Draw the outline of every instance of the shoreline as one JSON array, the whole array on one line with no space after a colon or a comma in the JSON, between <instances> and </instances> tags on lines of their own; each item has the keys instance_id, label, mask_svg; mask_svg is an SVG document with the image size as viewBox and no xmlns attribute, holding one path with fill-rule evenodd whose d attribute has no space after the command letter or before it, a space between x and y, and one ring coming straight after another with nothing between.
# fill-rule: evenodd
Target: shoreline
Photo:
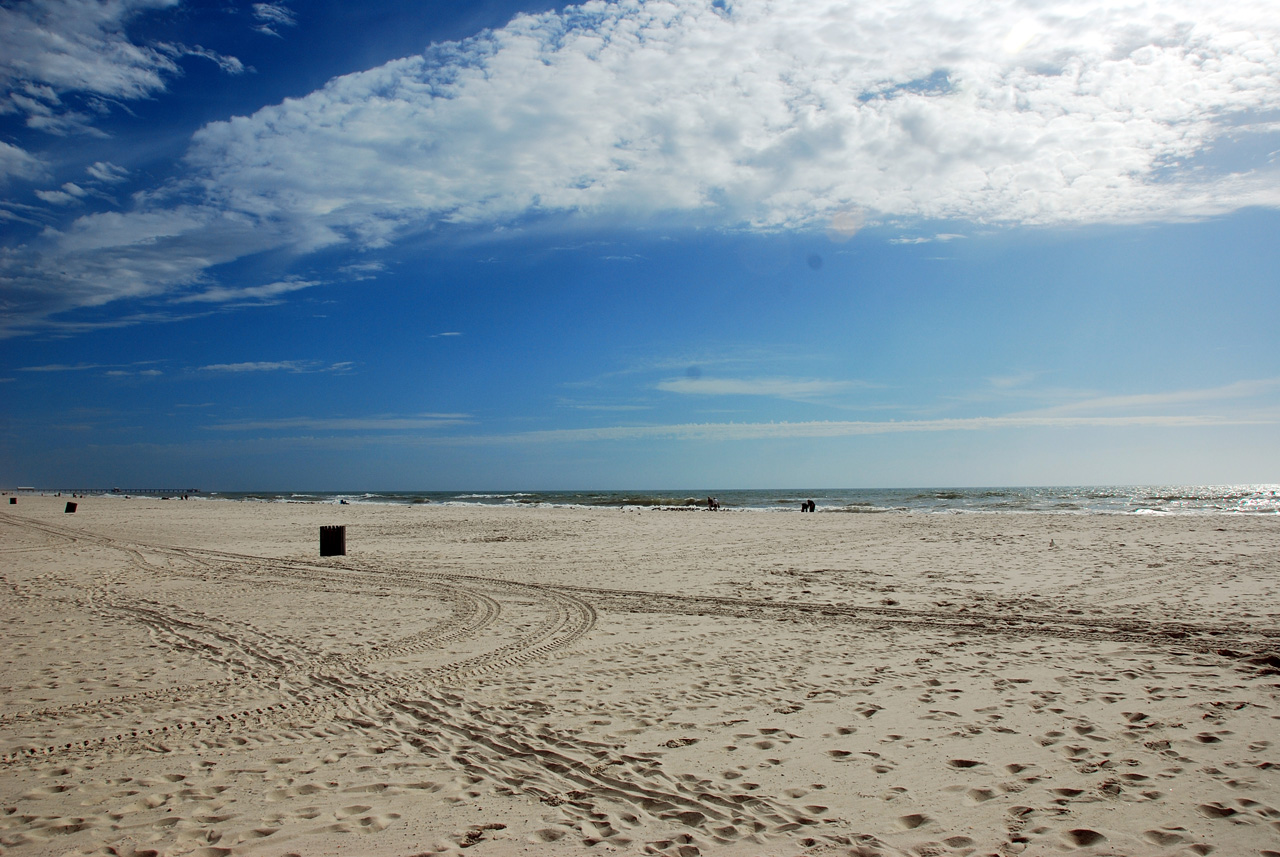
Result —
<instances>
[{"instance_id":1,"label":"shoreline","mask_svg":"<svg viewBox=\"0 0 1280 857\"><path fill-rule=\"evenodd\" d=\"M606 491L349 491L283 491L176 493L163 489L146 489L161 499L195 499L277 503L315 503L331 505L375 505L554 508L689 511L810 511L825 513L879 514L889 512L963 513L980 512L1059 514L1097 514L1202 515L1231 514L1280 516L1280 484L1243 484L1239 485L1055 486L868 489L745 489L706 490L680 489ZM124 492L94 493L44 491L43 495L130 499L141 495Z\"/></svg>"}]
</instances>

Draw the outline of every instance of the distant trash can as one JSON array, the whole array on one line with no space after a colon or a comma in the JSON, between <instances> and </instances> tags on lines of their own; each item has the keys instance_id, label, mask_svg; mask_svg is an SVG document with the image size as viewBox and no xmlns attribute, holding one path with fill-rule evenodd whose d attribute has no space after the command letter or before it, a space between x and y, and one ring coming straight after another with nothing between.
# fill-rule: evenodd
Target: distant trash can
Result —
<instances>
[{"instance_id":1,"label":"distant trash can","mask_svg":"<svg viewBox=\"0 0 1280 857\"><path fill-rule=\"evenodd\" d=\"M321 526L320 531L320 556L339 556L346 555L345 534L345 526Z\"/></svg>"},{"instance_id":2,"label":"distant trash can","mask_svg":"<svg viewBox=\"0 0 1280 857\"><path fill-rule=\"evenodd\" d=\"M76 512L77 508L77 503L71 502L66 502L65 513L72 513Z\"/></svg>"},{"instance_id":3,"label":"distant trash can","mask_svg":"<svg viewBox=\"0 0 1280 857\"><path fill-rule=\"evenodd\" d=\"M17 503L17 498L15 497L10 497L9 500L9 504L12 505L16 505Z\"/></svg>"}]
</instances>

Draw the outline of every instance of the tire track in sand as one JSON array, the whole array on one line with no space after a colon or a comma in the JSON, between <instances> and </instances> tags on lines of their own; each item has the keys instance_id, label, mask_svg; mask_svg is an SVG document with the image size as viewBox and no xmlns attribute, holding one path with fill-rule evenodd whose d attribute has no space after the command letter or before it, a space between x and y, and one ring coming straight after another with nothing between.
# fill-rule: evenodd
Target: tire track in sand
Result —
<instances>
[{"instance_id":1,"label":"tire track in sand","mask_svg":"<svg viewBox=\"0 0 1280 857\"><path fill-rule=\"evenodd\" d=\"M62 718L97 714L104 724L141 707L155 708L169 699L214 706L220 696L241 687L287 677L302 681L286 702L222 712L202 719L160 723L70 744L18 746L0 759L8 764L55 755L154 751L163 752L183 744L271 739L271 734L302 723L310 725L339 718L344 707L381 703L435 687L508 670L571 645L593 629L597 617L591 605L573 595L509 582L445 574L400 571L388 574L220 552L133 543L52 525L4 516L5 522L76 543L87 542L124 552L129 564L149 574L186 576L216 573L220 582L228 577L260 583L265 572L285 579L292 585L308 589L340 578L357 594L392 584L420 597L451 598L456 609L449 619L433 627L368 650L318 657L286 640L169 605L120 596L99 585L84 599L62 599L71 606L139 624L172 649L196 653L233 672L231 679L14 713L0 719L0 725L43 724ZM494 624L504 612L499 597L515 598L536 608L541 618L514 640L455 662L396 676L369 672L361 668L383 660L425 653L477 635ZM179 559L186 567L175 567L148 559L148 555ZM22 592L23 597L40 598L36 593Z\"/></svg>"}]
</instances>

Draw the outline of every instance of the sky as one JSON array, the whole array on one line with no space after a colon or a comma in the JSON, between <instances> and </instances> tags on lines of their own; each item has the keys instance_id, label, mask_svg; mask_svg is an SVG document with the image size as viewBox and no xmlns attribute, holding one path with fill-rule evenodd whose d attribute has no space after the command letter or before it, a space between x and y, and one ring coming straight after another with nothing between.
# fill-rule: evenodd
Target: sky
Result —
<instances>
[{"instance_id":1,"label":"sky","mask_svg":"<svg viewBox=\"0 0 1280 857\"><path fill-rule=\"evenodd\" d=\"M72 0L16 0L0 8L0 487L197 487L203 490L383 490L871 487L1280 483L1280 13L1268 2L964 2L960 0L625 0L572 5L543 2Z\"/></svg>"}]
</instances>

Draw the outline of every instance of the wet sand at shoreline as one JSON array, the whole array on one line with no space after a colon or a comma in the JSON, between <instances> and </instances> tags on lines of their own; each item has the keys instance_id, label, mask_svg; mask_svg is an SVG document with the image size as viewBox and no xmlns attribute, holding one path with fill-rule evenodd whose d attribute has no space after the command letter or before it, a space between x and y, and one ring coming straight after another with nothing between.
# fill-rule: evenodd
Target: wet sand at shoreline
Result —
<instances>
[{"instance_id":1,"label":"wet sand at shoreline","mask_svg":"<svg viewBox=\"0 0 1280 857\"><path fill-rule=\"evenodd\" d=\"M26 496L0 510L4 643L0 655L0 848L9 855L562 854L971 854L1280 855L1280 518L1220 515L837 514L422 506L349 506L87 498L68 516L62 499ZM318 526L346 525L348 556L318 557Z\"/></svg>"}]
</instances>

